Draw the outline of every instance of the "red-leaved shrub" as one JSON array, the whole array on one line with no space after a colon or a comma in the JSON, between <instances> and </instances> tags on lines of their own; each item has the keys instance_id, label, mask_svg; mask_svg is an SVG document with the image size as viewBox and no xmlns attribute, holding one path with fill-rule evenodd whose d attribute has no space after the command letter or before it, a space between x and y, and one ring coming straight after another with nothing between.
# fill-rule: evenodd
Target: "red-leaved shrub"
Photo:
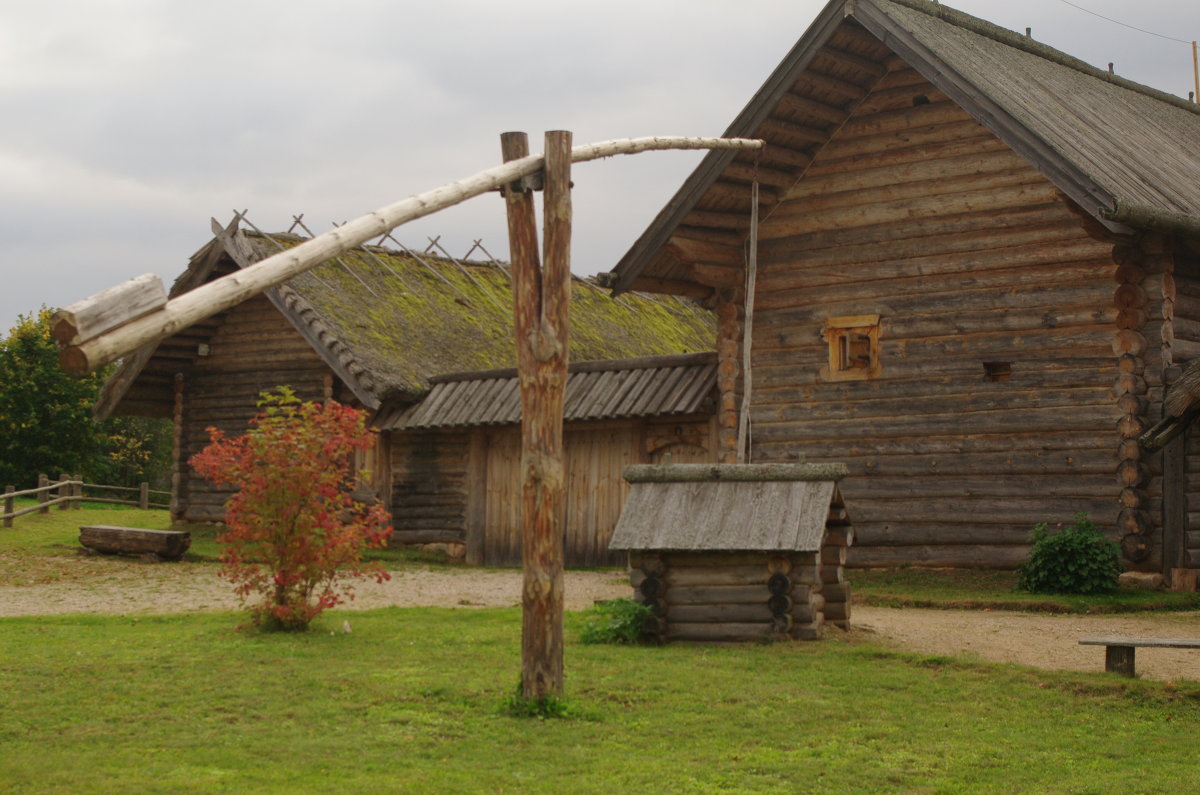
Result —
<instances>
[{"instance_id":1,"label":"red-leaved shrub","mask_svg":"<svg viewBox=\"0 0 1200 795\"><path fill-rule=\"evenodd\" d=\"M361 411L335 403L301 403L290 389L282 387L273 393L264 393L248 431L242 436L227 439L221 431L209 427L210 444L189 462L205 479L239 488L226 507L226 531L216 538L221 547L222 575L231 581L244 605L261 597L249 606L254 624L273 630L303 630L321 612L354 597L351 579L370 574L380 583L391 576L380 567L361 563L363 548L384 546L391 531L388 514L379 503L367 505L351 499L353 451L367 449L373 442Z\"/></svg>"}]
</instances>

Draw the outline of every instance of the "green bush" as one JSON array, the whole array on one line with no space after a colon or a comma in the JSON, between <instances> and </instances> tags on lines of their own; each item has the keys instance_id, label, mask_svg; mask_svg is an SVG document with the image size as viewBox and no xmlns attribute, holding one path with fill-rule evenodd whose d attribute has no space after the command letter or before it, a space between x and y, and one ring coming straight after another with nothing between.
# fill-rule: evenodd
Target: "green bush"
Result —
<instances>
[{"instance_id":1,"label":"green bush","mask_svg":"<svg viewBox=\"0 0 1200 795\"><path fill-rule=\"evenodd\" d=\"M1105 538L1084 512L1074 516L1073 523L1052 534L1045 522L1037 524L1031 533L1033 546L1026 561L1019 569L1019 588L1036 593L1075 594L1096 594L1109 593L1116 589L1118 577L1122 570L1118 546Z\"/></svg>"},{"instance_id":2,"label":"green bush","mask_svg":"<svg viewBox=\"0 0 1200 795\"><path fill-rule=\"evenodd\" d=\"M587 644L607 643L620 644L628 644L637 643L641 638L645 622L651 611L648 607L628 598L619 598L598 603L583 615L584 625L580 638L581 642Z\"/></svg>"}]
</instances>

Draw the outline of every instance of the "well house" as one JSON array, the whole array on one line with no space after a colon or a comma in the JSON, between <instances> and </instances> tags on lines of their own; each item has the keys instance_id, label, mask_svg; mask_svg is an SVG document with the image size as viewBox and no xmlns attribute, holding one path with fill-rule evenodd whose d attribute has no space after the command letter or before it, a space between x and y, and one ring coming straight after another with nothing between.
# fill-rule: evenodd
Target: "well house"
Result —
<instances>
[{"instance_id":1,"label":"well house","mask_svg":"<svg viewBox=\"0 0 1200 795\"><path fill-rule=\"evenodd\" d=\"M1012 567L1024 558L1031 526L1086 512L1119 542L1129 566L1150 570L1200 566L1200 444L1194 436L1153 455L1140 450L1136 437L1161 414L1164 391L1184 363L1200 353L1200 107L1093 67L1029 38L925 0L832 0L730 126L726 135L766 139L763 153L711 152L608 276L617 293L631 289L710 295L718 314L719 432L723 459L732 462L748 364L750 461L844 462L850 470L841 487L858 533L851 564ZM756 290L747 297L752 188L758 183ZM750 328L750 362L741 357L744 329Z\"/></svg>"}]
</instances>

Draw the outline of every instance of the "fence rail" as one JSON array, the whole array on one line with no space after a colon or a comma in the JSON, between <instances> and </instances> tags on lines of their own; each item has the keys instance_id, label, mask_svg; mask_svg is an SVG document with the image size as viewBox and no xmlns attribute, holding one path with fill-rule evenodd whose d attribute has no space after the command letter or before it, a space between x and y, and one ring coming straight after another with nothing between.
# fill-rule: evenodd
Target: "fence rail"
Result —
<instances>
[{"instance_id":1,"label":"fence rail","mask_svg":"<svg viewBox=\"0 0 1200 795\"><path fill-rule=\"evenodd\" d=\"M14 519L35 512L48 513L51 507L58 506L60 510L80 508L82 502L89 502L135 506L144 509L169 509L169 502L151 502L151 495L165 495L169 500L170 492L150 489L148 483L144 482L138 487L127 487L85 483L80 475L61 474L58 481L50 481L46 475L40 475L37 488L16 491L11 485L5 487L3 497L3 511L0 515L4 527L12 527ZM98 490L105 493L137 494L137 499L120 499L111 497L85 496L85 489ZM35 496L38 504L15 510L15 498Z\"/></svg>"}]
</instances>

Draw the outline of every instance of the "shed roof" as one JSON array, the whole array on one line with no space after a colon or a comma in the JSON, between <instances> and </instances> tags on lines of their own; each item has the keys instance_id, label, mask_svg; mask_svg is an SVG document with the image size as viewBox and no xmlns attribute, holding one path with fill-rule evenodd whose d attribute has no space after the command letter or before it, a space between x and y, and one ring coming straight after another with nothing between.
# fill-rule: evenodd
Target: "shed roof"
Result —
<instances>
[{"instance_id":1,"label":"shed roof","mask_svg":"<svg viewBox=\"0 0 1200 795\"><path fill-rule=\"evenodd\" d=\"M564 404L564 419L570 421L695 414L709 409L716 382L716 354L707 353L574 363L570 365ZM509 424L520 422L520 396L516 370L508 369L435 376L430 391L420 402L410 406L383 407L371 424L383 430L403 430Z\"/></svg>"},{"instance_id":2,"label":"shed roof","mask_svg":"<svg viewBox=\"0 0 1200 795\"><path fill-rule=\"evenodd\" d=\"M687 464L627 467L625 476L633 485L609 544L609 549L643 549L693 551L785 551L816 552L822 547L831 507L842 507L837 483L847 472L843 465L772 464L731 466L727 465Z\"/></svg>"},{"instance_id":3,"label":"shed roof","mask_svg":"<svg viewBox=\"0 0 1200 795\"><path fill-rule=\"evenodd\" d=\"M378 408L385 400L410 401L420 398L437 374L516 366L513 340L511 284L502 264L454 261L424 254L370 246L357 248L264 293L367 408ZM631 293L616 300L589 280L572 280L570 358L581 360L618 359L711 350L715 336L713 314L692 300ZM223 321L223 312L129 356L105 385L95 411L100 418L113 413L160 413L170 409L172 377L195 362L198 344L207 341ZM170 290L173 297L307 239L287 234L246 234L231 225L198 252Z\"/></svg>"},{"instance_id":4,"label":"shed roof","mask_svg":"<svg viewBox=\"0 0 1200 795\"><path fill-rule=\"evenodd\" d=\"M756 173L761 185L760 214L769 211L886 72L894 55L905 61L1006 144L1027 159L1086 212L1117 232L1141 227L1200 234L1200 106L1108 73L1026 37L928 0L831 0L725 133L730 136L763 138L768 143L756 168L755 153L711 151L617 265L607 281L618 292L631 288L636 280L656 290L685 292L698 282L696 266L740 267L749 224L750 184Z\"/></svg>"}]
</instances>

